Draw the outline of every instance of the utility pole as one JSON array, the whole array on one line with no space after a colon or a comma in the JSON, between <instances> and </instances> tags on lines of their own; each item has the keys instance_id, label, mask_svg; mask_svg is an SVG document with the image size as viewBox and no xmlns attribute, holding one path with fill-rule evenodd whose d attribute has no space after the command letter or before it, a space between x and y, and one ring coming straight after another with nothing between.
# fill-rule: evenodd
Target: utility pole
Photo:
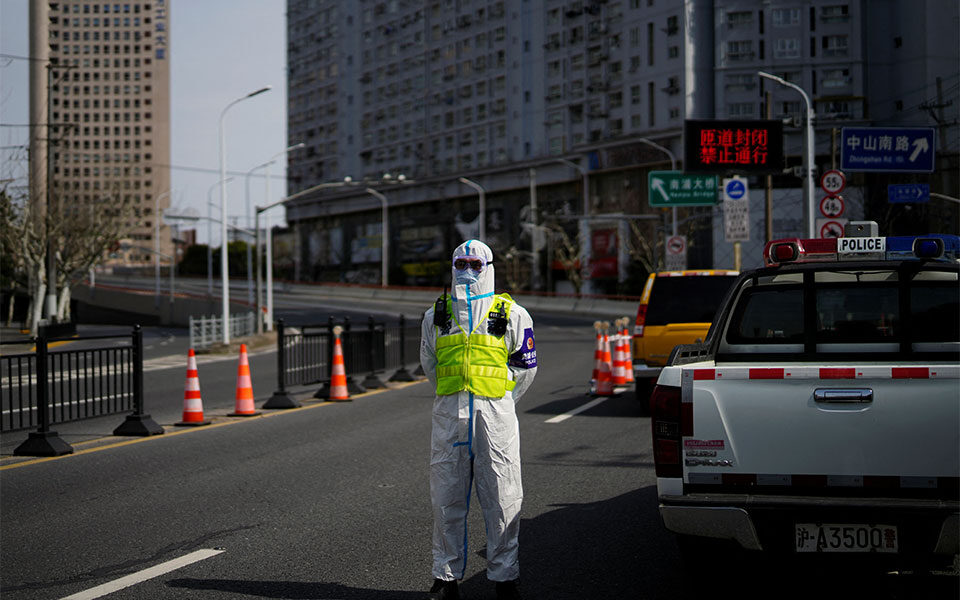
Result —
<instances>
[{"instance_id":1,"label":"utility pole","mask_svg":"<svg viewBox=\"0 0 960 600\"><path fill-rule=\"evenodd\" d=\"M49 3L45 0L29 0L29 48L30 52L29 81L30 93L29 109L30 135L29 190L31 210L39 225L46 229L48 206L50 202L49 175L49 143L51 136L49 101L50 90L49 47L47 32L49 17ZM39 277L37 290L42 296L45 291L45 314L49 319L56 314L56 298L55 281L51 267L56 268L48 231L46 271L46 286L44 286L44 269L39 269L30 276ZM33 300L40 301L40 297Z\"/></svg>"}]
</instances>

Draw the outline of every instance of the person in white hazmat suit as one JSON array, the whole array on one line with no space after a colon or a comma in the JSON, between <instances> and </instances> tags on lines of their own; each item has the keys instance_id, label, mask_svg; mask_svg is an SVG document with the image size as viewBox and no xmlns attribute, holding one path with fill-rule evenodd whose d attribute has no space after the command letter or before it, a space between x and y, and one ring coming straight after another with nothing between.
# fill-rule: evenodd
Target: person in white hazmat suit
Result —
<instances>
[{"instance_id":1,"label":"person in white hazmat suit","mask_svg":"<svg viewBox=\"0 0 960 600\"><path fill-rule=\"evenodd\" d=\"M452 295L442 297L425 313L421 327L420 361L425 373L437 391L432 413L430 484L434 518L433 539L433 582L430 598L459 599L458 584L466 569L467 521L474 480L487 529L487 577L496 583L497 599L519 598L518 538L522 492L518 419L513 406L532 384L537 368L532 319L526 310L505 294L494 294L493 254L488 245L469 239L453 252Z\"/></svg>"}]
</instances>

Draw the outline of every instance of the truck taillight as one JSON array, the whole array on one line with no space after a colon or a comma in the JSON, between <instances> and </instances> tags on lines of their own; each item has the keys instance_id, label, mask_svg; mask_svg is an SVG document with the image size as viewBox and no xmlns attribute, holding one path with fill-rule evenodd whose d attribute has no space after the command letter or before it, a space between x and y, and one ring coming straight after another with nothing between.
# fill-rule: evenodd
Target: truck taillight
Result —
<instances>
[{"instance_id":1,"label":"truck taillight","mask_svg":"<svg viewBox=\"0 0 960 600\"><path fill-rule=\"evenodd\" d=\"M645 303L641 303L638 308L636 320L635 322L634 337L643 337L647 309L648 305Z\"/></svg>"},{"instance_id":2,"label":"truck taillight","mask_svg":"<svg viewBox=\"0 0 960 600\"><path fill-rule=\"evenodd\" d=\"M681 403L681 391L680 387L656 385L650 399L650 404L652 435L656 475L660 477L682 477L681 434L688 427L682 427L683 413Z\"/></svg>"}]
</instances>

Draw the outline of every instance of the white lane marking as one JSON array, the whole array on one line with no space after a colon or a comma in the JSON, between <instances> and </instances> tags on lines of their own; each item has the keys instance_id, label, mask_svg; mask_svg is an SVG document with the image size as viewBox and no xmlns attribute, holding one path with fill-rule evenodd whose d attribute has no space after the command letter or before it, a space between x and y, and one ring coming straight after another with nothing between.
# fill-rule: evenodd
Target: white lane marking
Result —
<instances>
[{"instance_id":1,"label":"white lane marking","mask_svg":"<svg viewBox=\"0 0 960 600\"><path fill-rule=\"evenodd\" d=\"M224 550L208 549L202 549L192 553L146 569L93 588L71 595L61 600L92 600L156 577L191 564L211 557L224 552Z\"/></svg>"},{"instance_id":2,"label":"white lane marking","mask_svg":"<svg viewBox=\"0 0 960 600\"><path fill-rule=\"evenodd\" d=\"M608 399L610 397L602 397L592 400L592 401L566 413L561 414L544 421L547 423L559 423L564 421L575 415L590 409Z\"/></svg>"}]
</instances>

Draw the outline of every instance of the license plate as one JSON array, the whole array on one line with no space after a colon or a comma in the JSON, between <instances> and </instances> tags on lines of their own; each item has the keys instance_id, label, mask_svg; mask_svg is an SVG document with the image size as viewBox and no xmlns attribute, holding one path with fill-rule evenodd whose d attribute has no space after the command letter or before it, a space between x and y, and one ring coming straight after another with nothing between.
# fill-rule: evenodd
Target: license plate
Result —
<instances>
[{"instance_id":1,"label":"license plate","mask_svg":"<svg viewBox=\"0 0 960 600\"><path fill-rule=\"evenodd\" d=\"M869 553L873 552L894 553L898 552L898 544L897 527L888 525L840 524L827 524L801 523L796 525L796 535L795 548L797 552L850 552Z\"/></svg>"}]
</instances>

